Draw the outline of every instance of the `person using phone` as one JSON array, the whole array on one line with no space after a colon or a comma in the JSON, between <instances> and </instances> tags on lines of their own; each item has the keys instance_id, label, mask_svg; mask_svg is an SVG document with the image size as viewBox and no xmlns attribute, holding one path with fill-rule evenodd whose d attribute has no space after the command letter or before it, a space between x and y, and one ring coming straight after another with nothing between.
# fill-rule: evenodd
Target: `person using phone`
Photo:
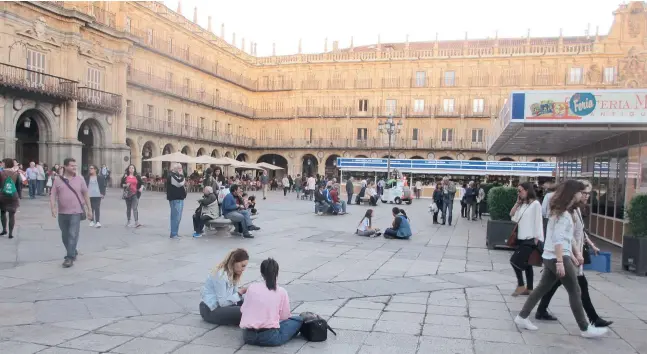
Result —
<instances>
[{"instance_id":1,"label":"person using phone","mask_svg":"<svg viewBox=\"0 0 647 354\"><path fill-rule=\"evenodd\" d=\"M206 322L218 325L239 325L241 320L241 308L247 288L238 286L242 275L248 265L249 255L245 249L239 248L229 252L222 262L215 267L208 276L201 290L201 302L199 306L200 315Z\"/></svg>"}]
</instances>

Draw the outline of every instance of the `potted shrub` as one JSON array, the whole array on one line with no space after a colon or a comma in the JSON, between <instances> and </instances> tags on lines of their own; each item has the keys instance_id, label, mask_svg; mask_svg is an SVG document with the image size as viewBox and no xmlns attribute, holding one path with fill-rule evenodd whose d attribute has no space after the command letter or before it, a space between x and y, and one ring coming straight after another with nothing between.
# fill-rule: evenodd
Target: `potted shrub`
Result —
<instances>
[{"instance_id":1,"label":"potted shrub","mask_svg":"<svg viewBox=\"0 0 647 354\"><path fill-rule=\"evenodd\" d=\"M492 187L487 194L488 208L490 217L487 223L486 240L486 248L493 249L496 247L505 247L508 239L512 232L516 223L512 222L509 213L514 206L517 199L517 189L510 187Z\"/></svg>"},{"instance_id":2,"label":"potted shrub","mask_svg":"<svg viewBox=\"0 0 647 354\"><path fill-rule=\"evenodd\" d=\"M488 207L488 202L487 204L489 190L500 185L499 183L486 183L481 186L485 193L485 197L483 201L481 203L479 207L481 208L480 211L484 214L489 214Z\"/></svg>"},{"instance_id":3,"label":"potted shrub","mask_svg":"<svg viewBox=\"0 0 647 354\"><path fill-rule=\"evenodd\" d=\"M637 194L630 202L627 214L629 221L629 234L623 236L622 261L623 269L628 270L632 269L635 272L641 275L646 275L647 271L647 194Z\"/></svg>"}]
</instances>

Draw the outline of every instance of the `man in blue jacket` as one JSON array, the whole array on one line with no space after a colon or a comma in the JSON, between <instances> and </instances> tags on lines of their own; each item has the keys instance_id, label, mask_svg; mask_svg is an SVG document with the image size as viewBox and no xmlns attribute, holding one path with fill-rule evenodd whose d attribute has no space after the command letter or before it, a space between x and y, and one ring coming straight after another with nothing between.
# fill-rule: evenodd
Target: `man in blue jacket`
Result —
<instances>
[{"instance_id":1,"label":"man in blue jacket","mask_svg":"<svg viewBox=\"0 0 647 354\"><path fill-rule=\"evenodd\" d=\"M260 228L252 224L251 213L237 200L242 200L242 191L237 184L233 184L230 188L230 193L223 198L222 209L224 217L230 220L235 224L240 223L242 229L243 237L248 238L253 238L254 236L249 233L249 231L260 230Z\"/></svg>"}]
</instances>

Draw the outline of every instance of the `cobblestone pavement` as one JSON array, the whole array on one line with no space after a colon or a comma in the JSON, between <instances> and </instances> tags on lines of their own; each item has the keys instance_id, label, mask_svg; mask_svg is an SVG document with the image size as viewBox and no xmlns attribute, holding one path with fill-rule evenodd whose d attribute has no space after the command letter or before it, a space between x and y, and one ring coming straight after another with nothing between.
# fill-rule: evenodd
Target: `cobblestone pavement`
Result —
<instances>
[{"instance_id":1,"label":"cobblestone pavement","mask_svg":"<svg viewBox=\"0 0 647 354\"><path fill-rule=\"evenodd\" d=\"M509 297L516 283L508 262L509 252L484 248L485 222L459 221L454 227L433 227L425 199L404 207L411 218L415 236L409 241L363 238L352 234L366 207L350 206L350 216L314 216L311 202L297 201L293 193L286 198L277 192L258 204L261 212L255 239L208 236L198 239L191 238L191 217L198 194L187 197L181 229L184 236L180 241L168 239L169 206L161 193L145 193L140 203L141 229L125 229L125 207L116 189L104 200L101 230L82 225L79 259L71 269L61 269L63 250L56 222L50 216L46 200L23 201L16 239L0 238L0 353L18 354L145 353L211 354L224 353L473 353L647 353L647 280L624 273L588 274L594 304L603 317L616 322L607 338L591 341L580 337L563 289L556 294L551 309L559 318L559 322L538 324L539 332L519 331L511 320L526 299ZM328 318L338 334L321 343L309 343L299 338L280 348L257 348L243 345L239 328L206 325L198 315L199 289L210 269L233 247L246 247L252 257L243 282L260 280L259 265L264 258L275 257L281 266L279 281L288 290L295 313L310 310ZM390 205L377 206L375 224L384 229L391 222Z\"/></svg>"}]
</instances>

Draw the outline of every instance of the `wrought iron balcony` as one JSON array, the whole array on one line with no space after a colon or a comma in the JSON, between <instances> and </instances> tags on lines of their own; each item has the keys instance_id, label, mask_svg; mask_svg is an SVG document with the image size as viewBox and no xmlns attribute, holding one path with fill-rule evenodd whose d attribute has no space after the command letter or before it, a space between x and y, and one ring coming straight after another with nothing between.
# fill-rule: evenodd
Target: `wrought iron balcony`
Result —
<instances>
[{"instance_id":1,"label":"wrought iron balcony","mask_svg":"<svg viewBox=\"0 0 647 354\"><path fill-rule=\"evenodd\" d=\"M122 111L122 96L117 94L107 92L87 87L78 87L78 102L79 106L87 108L107 111L117 113Z\"/></svg>"},{"instance_id":2,"label":"wrought iron balcony","mask_svg":"<svg viewBox=\"0 0 647 354\"><path fill-rule=\"evenodd\" d=\"M0 63L0 90L3 91L15 90L37 95L55 97L61 99L76 99L77 95L77 82L72 80L67 79L47 74L42 72L26 69L7 64Z\"/></svg>"}]
</instances>

